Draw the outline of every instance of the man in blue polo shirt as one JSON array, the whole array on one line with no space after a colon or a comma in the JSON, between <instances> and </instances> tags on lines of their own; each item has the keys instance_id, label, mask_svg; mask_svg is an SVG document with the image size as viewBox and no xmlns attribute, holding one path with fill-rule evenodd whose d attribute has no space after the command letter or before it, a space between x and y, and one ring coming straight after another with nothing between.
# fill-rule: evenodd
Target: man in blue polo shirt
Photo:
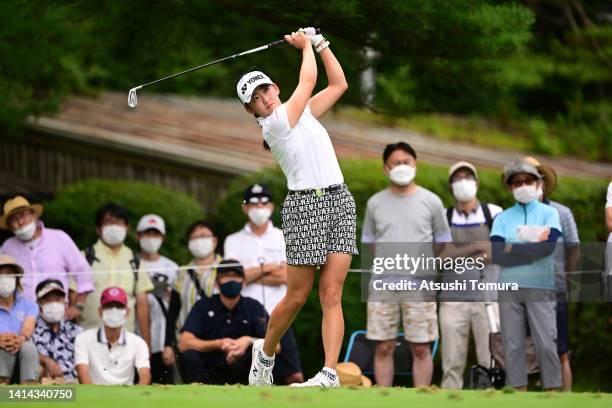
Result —
<instances>
[{"instance_id":1,"label":"man in blue polo shirt","mask_svg":"<svg viewBox=\"0 0 612 408\"><path fill-rule=\"evenodd\" d=\"M538 190L542 188L542 176L532 164L521 160L517 160L504 169L503 181L514 196L516 204L504 211L495 218L491 233L493 262L502 266L499 283L517 284L519 290L503 290L499 294L500 317L507 378L506 383L519 390L527 390L526 329L528 323L536 346L536 352L544 389L559 389L561 385L561 369L556 345L557 333L556 321L555 266L552 255L562 231L559 215L556 209L538 201Z\"/></svg>"},{"instance_id":2,"label":"man in blue polo shirt","mask_svg":"<svg viewBox=\"0 0 612 408\"><path fill-rule=\"evenodd\" d=\"M184 383L198 382L210 384L232 384L237 383L248 384L248 377L251 358L250 353L252 344L256 339L264 337L268 315L263 306L253 298L243 297L240 294L245 282L244 268L235 260L224 260L218 269L216 280L220 293L209 298L204 297L195 304L189 314L183 327L178 346L181 356L181 364Z\"/></svg>"}]
</instances>

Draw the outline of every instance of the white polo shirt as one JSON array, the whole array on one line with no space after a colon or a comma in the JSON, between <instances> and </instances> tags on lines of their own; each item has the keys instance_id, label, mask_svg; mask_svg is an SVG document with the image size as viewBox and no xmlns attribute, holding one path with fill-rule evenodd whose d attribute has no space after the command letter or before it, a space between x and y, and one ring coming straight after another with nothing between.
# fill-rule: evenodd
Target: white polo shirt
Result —
<instances>
[{"instance_id":1,"label":"white polo shirt","mask_svg":"<svg viewBox=\"0 0 612 408\"><path fill-rule=\"evenodd\" d=\"M344 180L328 132L312 114L309 106L307 105L302 115L293 128L290 127L285 103L277 107L267 118L257 118L262 128L263 137L286 177L289 190L297 190L323 188L333 185L342 184Z\"/></svg>"},{"instance_id":2,"label":"white polo shirt","mask_svg":"<svg viewBox=\"0 0 612 408\"><path fill-rule=\"evenodd\" d=\"M257 267L262 263L279 263L286 262L285 243L282 231L274 226L271 221L268 221L268 225L264 233L260 236L256 235L252 230L248 222L242 230L228 236L225 241L224 246L225 259L235 259L241 262L246 269ZM266 311L270 314L274 308L285 295L287 289L286 285L273 286L256 283L249 283L242 291L242 296L250 297L256 300L265 306Z\"/></svg>"},{"instance_id":3,"label":"white polo shirt","mask_svg":"<svg viewBox=\"0 0 612 408\"><path fill-rule=\"evenodd\" d=\"M108 344L103 327L86 330L78 335L75 341L75 366L81 364L87 364L89 373L94 384L108 385L133 384L135 369L150 368L149 357L149 352L145 341L133 333L122 330L118 341L112 346Z\"/></svg>"}]
</instances>

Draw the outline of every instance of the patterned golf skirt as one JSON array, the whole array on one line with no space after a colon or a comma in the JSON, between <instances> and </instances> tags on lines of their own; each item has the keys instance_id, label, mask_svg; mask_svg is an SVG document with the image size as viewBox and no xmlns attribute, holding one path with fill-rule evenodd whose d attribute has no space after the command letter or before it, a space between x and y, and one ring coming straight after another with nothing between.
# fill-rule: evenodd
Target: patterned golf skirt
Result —
<instances>
[{"instance_id":1,"label":"patterned golf skirt","mask_svg":"<svg viewBox=\"0 0 612 408\"><path fill-rule=\"evenodd\" d=\"M321 265L326 263L328 253L346 253L356 255L358 254L356 243L356 211L354 199L347 186L343 184L335 189L304 190L295 192L289 192L282 206L282 228L286 244L287 264L292 265Z\"/></svg>"}]
</instances>

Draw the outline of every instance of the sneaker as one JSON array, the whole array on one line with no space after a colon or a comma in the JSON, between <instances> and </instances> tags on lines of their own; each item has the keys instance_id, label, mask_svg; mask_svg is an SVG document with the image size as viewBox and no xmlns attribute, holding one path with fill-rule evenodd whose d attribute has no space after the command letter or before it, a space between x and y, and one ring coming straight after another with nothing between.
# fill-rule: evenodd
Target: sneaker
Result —
<instances>
[{"instance_id":1,"label":"sneaker","mask_svg":"<svg viewBox=\"0 0 612 408\"><path fill-rule=\"evenodd\" d=\"M273 377L272 372L274 364L274 357L270 358L265 356L263 352L264 339L259 339L254 342L252 349L252 362L249 374L249 385L261 386L264 385L273 385Z\"/></svg>"},{"instance_id":2,"label":"sneaker","mask_svg":"<svg viewBox=\"0 0 612 408\"><path fill-rule=\"evenodd\" d=\"M307 381L303 383L294 383L289 386L296 387L340 387L340 383L335 371L329 368L325 367L312 378Z\"/></svg>"}]
</instances>

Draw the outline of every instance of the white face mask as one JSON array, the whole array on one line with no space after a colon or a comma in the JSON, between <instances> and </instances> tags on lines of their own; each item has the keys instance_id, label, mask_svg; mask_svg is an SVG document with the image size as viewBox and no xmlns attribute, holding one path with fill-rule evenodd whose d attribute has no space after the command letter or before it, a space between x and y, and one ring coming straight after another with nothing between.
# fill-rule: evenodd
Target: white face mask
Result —
<instances>
[{"instance_id":1,"label":"white face mask","mask_svg":"<svg viewBox=\"0 0 612 408\"><path fill-rule=\"evenodd\" d=\"M8 298L9 296L13 294L16 288L16 277L12 276L0 276L0 297L4 298Z\"/></svg>"},{"instance_id":2,"label":"white face mask","mask_svg":"<svg viewBox=\"0 0 612 408\"><path fill-rule=\"evenodd\" d=\"M193 239L189 241L188 247L190 251L195 258L206 258L211 254L214 249L214 243L212 237L206 237L200 238Z\"/></svg>"},{"instance_id":3,"label":"white face mask","mask_svg":"<svg viewBox=\"0 0 612 408\"><path fill-rule=\"evenodd\" d=\"M41 315L44 320L49 323L55 323L60 322L63 318L65 314L65 303L61 302L52 302L44 304L41 308L43 310Z\"/></svg>"},{"instance_id":4,"label":"white face mask","mask_svg":"<svg viewBox=\"0 0 612 408\"><path fill-rule=\"evenodd\" d=\"M113 328L117 328L121 327L125 325L127 313L127 309L123 308L116 308L111 308L103 310L102 317L104 324L108 327Z\"/></svg>"},{"instance_id":5,"label":"white face mask","mask_svg":"<svg viewBox=\"0 0 612 408\"><path fill-rule=\"evenodd\" d=\"M535 184L530 186L528 185L524 185L513 190L513 195L516 201L523 204L527 204L537 199L538 197L538 192Z\"/></svg>"},{"instance_id":6,"label":"white face mask","mask_svg":"<svg viewBox=\"0 0 612 408\"><path fill-rule=\"evenodd\" d=\"M540 187L537 187L537 197L538 199L542 199L542 198L544 194L542 186L538 186Z\"/></svg>"},{"instance_id":7,"label":"white face mask","mask_svg":"<svg viewBox=\"0 0 612 408\"><path fill-rule=\"evenodd\" d=\"M452 190L453 194L458 201L462 202L466 202L472 200L476 196L477 190L477 184L475 180L462 179L454 182L451 185Z\"/></svg>"},{"instance_id":8,"label":"white face mask","mask_svg":"<svg viewBox=\"0 0 612 408\"><path fill-rule=\"evenodd\" d=\"M395 184L399 186L405 186L409 184L414 180L416 173L416 168L409 165L402 164L395 167L389 171L389 177L391 181Z\"/></svg>"},{"instance_id":9,"label":"white face mask","mask_svg":"<svg viewBox=\"0 0 612 408\"><path fill-rule=\"evenodd\" d=\"M14 234L19 240L24 241L30 241L34 237L36 230L36 223L37 222L33 221L32 222L13 232Z\"/></svg>"},{"instance_id":10,"label":"white face mask","mask_svg":"<svg viewBox=\"0 0 612 408\"><path fill-rule=\"evenodd\" d=\"M111 225L107 225L102 228L102 239L107 245L112 246L120 245L125 239L127 233L127 229L119 225L113 224Z\"/></svg>"},{"instance_id":11,"label":"white face mask","mask_svg":"<svg viewBox=\"0 0 612 408\"><path fill-rule=\"evenodd\" d=\"M161 246L162 242L162 238L156 237L145 237L140 239L140 246L142 250L150 254L156 254Z\"/></svg>"},{"instance_id":12,"label":"white face mask","mask_svg":"<svg viewBox=\"0 0 612 408\"><path fill-rule=\"evenodd\" d=\"M272 213L270 209L266 207L255 207L248 210L248 216L251 222L253 222L256 226L260 226L268 222Z\"/></svg>"}]
</instances>

